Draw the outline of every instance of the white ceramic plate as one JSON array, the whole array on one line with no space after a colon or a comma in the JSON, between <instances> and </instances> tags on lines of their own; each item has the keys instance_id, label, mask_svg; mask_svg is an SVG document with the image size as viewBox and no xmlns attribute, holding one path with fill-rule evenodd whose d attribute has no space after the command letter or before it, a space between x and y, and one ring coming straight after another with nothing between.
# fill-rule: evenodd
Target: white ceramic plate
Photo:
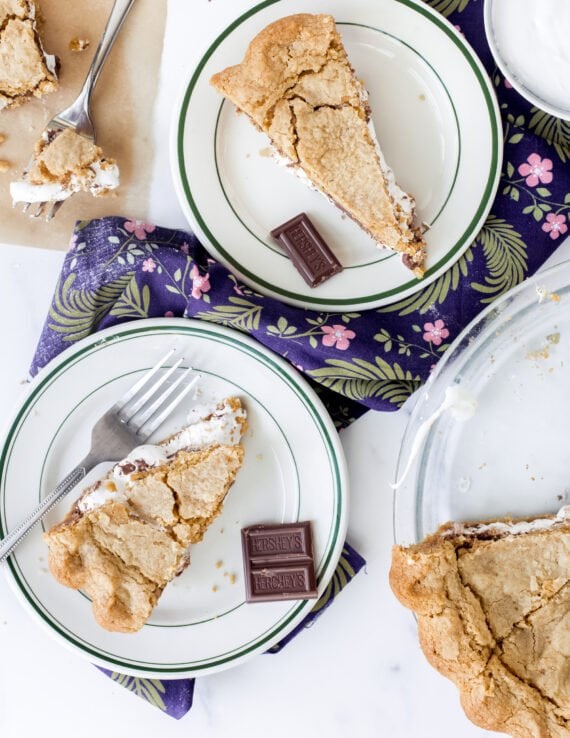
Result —
<instances>
[{"instance_id":1,"label":"white ceramic plate","mask_svg":"<svg viewBox=\"0 0 570 738\"><path fill-rule=\"evenodd\" d=\"M477 410L471 418L461 421L446 411L434 422L420 446L409 473L395 495L395 537L398 543L409 544L421 540L448 520L470 521L512 517L529 517L554 512L570 502L570 425L567 420L570 394L570 262L566 261L529 279L493 303L468 326L446 352L418 397L403 439L397 472L398 479L407 465L420 427L442 405L448 387L458 385L477 402Z\"/></svg>"},{"instance_id":2,"label":"white ceramic plate","mask_svg":"<svg viewBox=\"0 0 570 738\"><path fill-rule=\"evenodd\" d=\"M529 102L552 115L570 121L570 56L568 52L568 34L570 19L570 9L568 3L551 0L485 0L484 16L486 36L495 61L512 86Z\"/></svg>"},{"instance_id":3,"label":"white ceramic plate","mask_svg":"<svg viewBox=\"0 0 570 738\"><path fill-rule=\"evenodd\" d=\"M240 536L241 527L260 522L312 521L319 594L324 590L334 571L344 542L347 518L347 478L342 448L331 420L313 391L293 368L251 339L227 329L182 319L158 319L117 327L91 337L71 347L41 372L9 427L0 454L0 533L13 529L87 451L92 424L137 378L175 345L202 375L196 404L238 394L248 409L249 429L244 439L246 458L221 513L200 544L193 546L191 567L167 587L147 624L136 634L107 633L95 623L87 596L58 584L47 571L46 546L38 527L25 539L8 562L5 570L17 594L38 621L63 642L91 660L119 672L156 677L195 675L228 668L268 648L290 631L313 608L314 600L246 604ZM162 439L184 425L188 407L179 409L158 433ZM61 519L77 495L73 493L45 520L45 528Z\"/></svg>"},{"instance_id":4,"label":"white ceramic plate","mask_svg":"<svg viewBox=\"0 0 570 738\"><path fill-rule=\"evenodd\" d=\"M213 73L240 61L250 40L266 25L286 15L308 11L304 0L266 0L236 20L209 48L185 87L173 129L173 167L181 204L191 224L207 246L229 268L256 289L291 304L333 310L379 306L402 298L429 284L461 255L473 240L490 209L498 183L502 154L501 124L494 93L482 65L460 34L439 14L412 0L314 0L309 11L334 14L351 60L370 93L373 118L381 146L402 187L415 195L420 220L430 224L428 270L423 280L415 280L393 252L377 249L370 237L319 194L311 190L267 156L268 139L259 132L208 84ZM302 211L308 214L345 267L343 272L316 288L310 289L269 235L270 230Z\"/></svg>"}]
</instances>

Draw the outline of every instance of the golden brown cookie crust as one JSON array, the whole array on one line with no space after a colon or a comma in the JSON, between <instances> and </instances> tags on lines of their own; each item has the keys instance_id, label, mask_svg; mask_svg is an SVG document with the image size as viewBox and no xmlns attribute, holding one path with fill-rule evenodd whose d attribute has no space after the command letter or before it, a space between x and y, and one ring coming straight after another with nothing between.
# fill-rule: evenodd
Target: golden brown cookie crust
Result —
<instances>
[{"instance_id":1,"label":"golden brown cookie crust","mask_svg":"<svg viewBox=\"0 0 570 738\"><path fill-rule=\"evenodd\" d=\"M37 28L35 4L29 0L0 0L0 109L17 106L32 96L40 97L59 88L55 72L49 68Z\"/></svg>"},{"instance_id":2,"label":"golden brown cookie crust","mask_svg":"<svg viewBox=\"0 0 570 738\"><path fill-rule=\"evenodd\" d=\"M448 524L420 544L406 548L398 546L393 547L390 583L397 598L417 615L421 647L429 662L459 687L462 705L468 717L480 727L508 733L515 738L568 738L570 734L570 683L567 678L570 662L570 523L560 523L551 528L517 535L503 535L485 540L454 533L452 524Z\"/></svg>"},{"instance_id":3,"label":"golden brown cookie crust","mask_svg":"<svg viewBox=\"0 0 570 738\"><path fill-rule=\"evenodd\" d=\"M132 488L125 500L113 499L83 514L76 505L64 520L43 535L49 546L49 568L56 580L65 586L84 590L92 600L95 618L102 627L110 631L135 632L142 627L150 615L164 587L189 564L188 546L200 541L209 526L220 512L225 498L243 461L244 450L241 445L213 445L199 451L181 451L167 464L134 474Z\"/></svg>"},{"instance_id":4,"label":"golden brown cookie crust","mask_svg":"<svg viewBox=\"0 0 570 738\"><path fill-rule=\"evenodd\" d=\"M105 157L102 150L90 140L67 128L52 137L46 133L35 143L33 163L24 176L24 180L32 185L45 185L58 184L63 191L71 187L73 191L83 190L97 196L105 195L118 185L118 168L114 159ZM96 186L97 170L114 172L114 178L105 185Z\"/></svg>"}]
</instances>

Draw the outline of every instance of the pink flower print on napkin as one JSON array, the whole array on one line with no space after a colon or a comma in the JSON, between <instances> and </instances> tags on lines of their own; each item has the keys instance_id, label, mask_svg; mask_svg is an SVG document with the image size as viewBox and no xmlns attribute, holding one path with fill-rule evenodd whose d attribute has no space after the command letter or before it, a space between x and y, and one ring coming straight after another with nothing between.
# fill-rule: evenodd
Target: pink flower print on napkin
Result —
<instances>
[{"instance_id":1,"label":"pink flower print on napkin","mask_svg":"<svg viewBox=\"0 0 570 738\"><path fill-rule=\"evenodd\" d=\"M156 269L157 265L153 258L148 257L150 258L145 259L142 264L142 271L151 273Z\"/></svg>"},{"instance_id":2,"label":"pink flower print on napkin","mask_svg":"<svg viewBox=\"0 0 570 738\"><path fill-rule=\"evenodd\" d=\"M155 225L144 222L140 220L132 220L124 222L124 228L130 233L135 235L138 240L144 240L147 234L152 233L156 229Z\"/></svg>"},{"instance_id":3,"label":"pink flower print on napkin","mask_svg":"<svg viewBox=\"0 0 570 738\"><path fill-rule=\"evenodd\" d=\"M325 335L323 336L322 341L323 345L329 347L334 347L339 350L345 350L349 348L350 344L350 340L354 339L356 335L354 331L348 329L343 325L334 325L332 326L322 326L322 330Z\"/></svg>"},{"instance_id":4,"label":"pink flower print on napkin","mask_svg":"<svg viewBox=\"0 0 570 738\"><path fill-rule=\"evenodd\" d=\"M201 299L202 293L205 293L209 291L211 287L209 279L209 272L202 276L199 273L198 267L194 265L190 273L190 277L192 278L192 289L191 294L194 299Z\"/></svg>"},{"instance_id":5,"label":"pink flower print on napkin","mask_svg":"<svg viewBox=\"0 0 570 738\"><path fill-rule=\"evenodd\" d=\"M552 170L553 164L551 160L546 158L542 159L537 153L533 153L527 158L527 162L522 163L517 170L521 176L526 177L526 184L530 187L536 187L539 183L548 184L552 182L553 178Z\"/></svg>"},{"instance_id":6,"label":"pink flower print on napkin","mask_svg":"<svg viewBox=\"0 0 570 738\"><path fill-rule=\"evenodd\" d=\"M546 222L543 223L542 230L549 233L551 239L556 240L561 234L565 234L568 230L568 227L566 223L566 216L562 214L556 215L552 213L548 213L546 216Z\"/></svg>"},{"instance_id":7,"label":"pink flower print on napkin","mask_svg":"<svg viewBox=\"0 0 570 738\"><path fill-rule=\"evenodd\" d=\"M443 340L449 337L449 330L446 328L443 320L437 319L434 323L428 322L424 324L424 329L423 340L427 342L432 343L436 346L441 345Z\"/></svg>"}]
</instances>

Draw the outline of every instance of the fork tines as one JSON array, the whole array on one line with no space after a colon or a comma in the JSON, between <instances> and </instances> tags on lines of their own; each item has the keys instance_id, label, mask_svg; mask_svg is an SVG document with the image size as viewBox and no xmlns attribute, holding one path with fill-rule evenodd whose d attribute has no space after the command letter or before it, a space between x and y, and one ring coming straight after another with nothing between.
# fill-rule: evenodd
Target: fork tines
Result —
<instances>
[{"instance_id":1,"label":"fork tines","mask_svg":"<svg viewBox=\"0 0 570 738\"><path fill-rule=\"evenodd\" d=\"M183 363L183 358L179 359L171 366L159 375L157 379L151 382L177 350L172 348L163 358L135 383L133 387L117 402L113 409L117 414L121 421L130 426L135 433L139 436L144 427L144 436L148 438L188 394L201 376L197 374L191 382L184 383L193 371L192 367L188 368L169 384L167 382ZM171 399L178 387L182 387L181 391ZM158 391L166 384L162 392Z\"/></svg>"}]
</instances>

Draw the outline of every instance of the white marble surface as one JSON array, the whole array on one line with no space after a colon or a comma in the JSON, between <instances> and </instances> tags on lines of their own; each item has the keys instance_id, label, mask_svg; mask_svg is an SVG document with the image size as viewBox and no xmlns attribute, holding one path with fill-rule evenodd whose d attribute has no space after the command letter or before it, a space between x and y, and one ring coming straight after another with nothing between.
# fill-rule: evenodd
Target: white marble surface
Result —
<instances>
[{"instance_id":1,"label":"white marble surface","mask_svg":"<svg viewBox=\"0 0 570 738\"><path fill-rule=\"evenodd\" d=\"M351 492L349 540L368 560L366 571L361 572L311 630L302 633L278 655L258 657L243 666L198 680L193 709L179 724L116 685L80 657L64 649L30 618L11 592L4 577L0 577L0 735L4 738L16 738L50 726L63 738L71 738L79 729L85 738L96 738L136 727L138 737L191 734L206 738L221 738L226 736L264 738L270 725L272 738L308 738L322 731L333 738L359 738L425 736L475 736L483 734L464 719L454 688L427 665L418 648L414 618L394 600L387 583L392 537L392 495L389 484L406 418L404 413L383 414L370 412L341 434L349 465ZM3 245L0 249L0 339L3 349L0 389L0 416L4 424L27 387L22 383L50 300L63 254ZM442 726L441 713L447 716Z\"/></svg>"},{"instance_id":2,"label":"white marble surface","mask_svg":"<svg viewBox=\"0 0 570 738\"><path fill-rule=\"evenodd\" d=\"M465 720L454 687L429 667L420 653L413 617L394 600L387 583L392 537L392 496L389 485L406 419L405 411L391 414L369 413L341 434L349 465L351 488L349 540L366 558L369 563L312 629L301 634L278 656L259 656L241 667L198 680L193 710L178 723L116 685L79 657L63 649L28 617L0 576L0 736L14 738L39 732L48 736L97 738L126 733L140 737L190 735L202 738L266 738L309 738L319 733L335 738L477 737L485 734ZM4 423L26 389L23 381L51 296L64 254L0 245L0 425ZM170 182L168 145L171 111L179 93L179 85L200 54L229 21L254 3L243 0L169 0L169 18L160 92L156 108L155 129L158 154L153 181L153 204L148 218L172 227L185 224ZM555 258L570 254L569 240Z\"/></svg>"}]
</instances>

